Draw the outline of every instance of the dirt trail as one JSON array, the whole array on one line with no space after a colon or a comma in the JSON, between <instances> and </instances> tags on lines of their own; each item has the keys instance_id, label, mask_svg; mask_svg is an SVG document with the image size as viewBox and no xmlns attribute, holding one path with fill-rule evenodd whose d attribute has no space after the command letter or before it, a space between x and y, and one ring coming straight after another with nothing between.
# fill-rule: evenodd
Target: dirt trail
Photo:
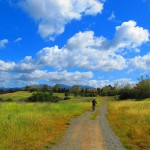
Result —
<instances>
[{"instance_id":1,"label":"dirt trail","mask_svg":"<svg viewBox=\"0 0 150 150\"><path fill-rule=\"evenodd\" d=\"M68 129L62 141L54 146L51 150L104 150L104 144L102 134L100 127L100 118L99 114L95 120L91 120L90 117L90 115L94 112L90 111L88 112L87 112L81 116L72 120L71 124ZM100 110L99 108L98 111Z\"/></svg>"},{"instance_id":2,"label":"dirt trail","mask_svg":"<svg viewBox=\"0 0 150 150\"><path fill-rule=\"evenodd\" d=\"M125 149L122 145L119 138L117 137L110 127L107 120L106 116L107 110L107 106L106 101L102 100L102 104L101 107L97 108L96 111L98 111L98 115L96 119L95 120L91 120L90 117L93 112L91 111L89 111L85 113L79 117L78 118L74 118L68 128L61 142L55 145L49 150L125 150Z\"/></svg>"}]
</instances>

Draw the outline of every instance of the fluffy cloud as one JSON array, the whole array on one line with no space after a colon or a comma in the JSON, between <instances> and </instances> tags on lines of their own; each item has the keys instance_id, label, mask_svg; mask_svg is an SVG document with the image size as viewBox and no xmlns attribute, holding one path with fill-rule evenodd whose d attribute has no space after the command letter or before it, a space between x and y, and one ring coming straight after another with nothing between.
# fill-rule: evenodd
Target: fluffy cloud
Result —
<instances>
[{"instance_id":1,"label":"fluffy cloud","mask_svg":"<svg viewBox=\"0 0 150 150\"><path fill-rule=\"evenodd\" d=\"M0 61L0 71L10 72L13 71L14 68L16 64L13 62L5 62L1 60Z\"/></svg>"},{"instance_id":2,"label":"fluffy cloud","mask_svg":"<svg viewBox=\"0 0 150 150\"><path fill-rule=\"evenodd\" d=\"M123 78L115 80L111 83L111 85L119 87L132 86L132 87L136 85L136 82L129 78Z\"/></svg>"},{"instance_id":3,"label":"fluffy cloud","mask_svg":"<svg viewBox=\"0 0 150 150\"><path fill-rule=\"evenodd\" d=\"M71 50L66 48L59 49L56 45L55 47L50 48L48 47L43 49L37 53L36 58L35 60L31 60L35 62L34 65L36 64L38 65L40 64L44 66L51 66L57 69L65 69L71 68L75 66L86 69L95 70L101 70L108 71L116 69L119 70L123 69L126 65L125 59L121 56L111 52L112 53L101 51L100 51L91 47L85 47L82 49Z\"/></svg>"},{"instance_id":4,"label":"fluffy cloud","mask_svg":"<svg viewBox=\"0 0 150 150\"><path fill-rule=\"evenodd\" d=\"M1 86L5 86L6 87L12 85L14 88L14 86L27 85L33 85L38 84L41 82L39 81L44 81L48 84L53 85L57 83L62 84L71 85L69 86L76 85L82 85L89 86L97 88L99 87L103 87L109 85L113 85L111 86L117 85L118 87L122 87L128 85L126 84L135 85L135 82L130 79L127 79L125 78L112 81L108 80L93 80L93 73L91 72L77 72L79 71L73 72L62 71L58 72L57 71L53 72L50 72L42 70L36 70L31 73L20 73L14 74L1 71L0 82Z\"/></svg>"},{"instance_id":5,"label":"fluffy cloud","mask_svg":"<svg viewBox=\"0 0 150 150\"><path fill-rule=\"evenodd\" d=\"M118 51L125 48L132 49L132 48L134 49L149 41L149 37L150 35L149 31L141 27L137 26L137 23L135 21L131 20L127 22L124 22L119 26L116 27L116 31L114 39L110 40L105 40L103 44L105 50L106 49L112 50L114 51Z\"/></svg>"},{"instance_id":6,"label":"fluffy cloud","mask_svg":"<svg viewBox=\"0 0 150 150\"><path fill-rule=\"evenodd\" d=\"M0 48L4 48L7 43L9 42L8 39L2 39L4 40L0 40Z\"/></svg>"},{"instance_id":7,"label":"fluffy cloud","mask_svg":"<svg viewBox=\"0 0 150 150\"><path fill-rule=\"evenodd\" d=\"M140 56L136 56L135 58L131 59L130 64L131 62L131 65L137 68L145 70L150 70L150 53L146 54L148 55Z\"/></svg>"},{"instance_id":8,"label":"fluffy cloud","mask_svg":"<svg viewBox=\"0 0 150 150\"><path fill-rule=\"evenodd\" d=\"M149 41L149 31L141 27L137 26L137 23L134 21L131 20L127 22L123 22L121 26L117 26L116 29L116 33L114 41L114 43L118 45L118 47L132 47L134 48L140 46L144 43Z\"/></svg>"},{"instance_id":9,"label":"fluffy cloud","mask_svg":"<svg viewBox=\"0 0 150 150\"><path fill-rule=\"evenodd\" d=\"M37 84L41 81L44 81L48 83L49 84L57 84L55 83L71 85L78 84L80 84L85 83L93 77L93 73L91 72L77 72L79 71L73 72L62 71L60 72L50 72L42 70L36 70L31 73L22 73L12 74L7 73L3 72L3 74L5 74L5 77L1 79L1 76L0 79L0 83L2 82L6 84L6 83L10 81L15 84L18 85L22 84L24 85ZM6 75L7 74L7 77Z\"/></svg>"},{"instance_id":10,"label":"fluffy cloud","mask_svg":"<svg viewBox=\"0 0 150 150\"><path fill-rule=\"evenodd\" d=\"M74 20L78 20L82 18L82 16L87 15L95 15L102 12L103 6L103 5L100 1L96 0L89 0L91 1L84 0L80 1L82 0L24 0L18 3L20 7L30 15L38 24L38 31L43 38L48 37L50 38L54 36L55 35L63 33L65 29L65 25L69 23L70 21Z\"/></svg>"},{"instance_id":11,"label":"fluffy cloud","mask_svg":"<svg viewBox=\"0 0 150 150\"><path fill-rule=\"evenodd\" d=\"M25 57L21 62L17 64L11 63L7 63L1 62L1 66L3 66L1 70L10 70L9 65L13 64L11 68L14 72L32 72L41 69L45 67L52 67L58 70L69 69L74 67L81 68L89 70L99 70L108 71L117 70L121 70L127 67L126 59L122 55L120 49L127 52L128 49L135 49L136 52L137 48L144 43L149 41L149 32L145 29L141 27L138 27L134 21L129 21L121 24L121 26L116 27L116 31L114 39L109 40L104 37L98 37L94 36L94 32L92 31L80 32L76 34L68 40L66 44L62 48L58 48L58 46L50 47L46 47L41 50L36 54L34 58L30 56ZM140 34L140 38L138 38ZM133 65L136 66L138 65Z\"/></svg>"},{"instance_id":12,"label":"fluffy cloud","mask_svg":"<svg viewBox=\"0 0 150 150\"><path fill-rule=\"evenodd\" d=\"M8 82L9 82L11 78L10 74L2 71L0 71L0 75L1 73L0 78L0 87L6 87Z\"/></svg>"},{"instance_id":13,"label":"fluffy cloud","mask_svg":"<svg viewBox=\"0 0 150 150\"><path fill-rule=\"evenodd\" d=\"M64 83L75 82L86 81L86 80L91 78L93 77L93 73L91 72L77 72L79 71L73 72L69 72L65 71L59 72L49 72L41 70L35 70L35 71L29 74L28 73L24 73L20 74L17 78L18 79L26 81L32 80L33 81L39 80L43 80L56 83Z\"/></svg>"},{"instance_id":14,"label":"fluffy cloud","mask_svg":"<svg viewBox=\"0 0 150 150\"><path fill-rule=\"evenodd\" d=\"M129 21L121 24L121 26L116 27L116 31L114 39L110 40L107 39L103 37L95 37L93 31L80 32L75 35L71 38L69 39L67 43L63 48L59 49L58 46L53 47L49 48L48 47L43 49L37 54L37 58L36 62L38 62L43 63L58 69L70 68L76 66L80 68L88 69L93 70L102 70L106 71L117 70L121 70L127 67L127 64L125 59L121 54L117 54L120 50L135 49L135 50L144 43L149 41L149 31L141 27L137 26L135 21ZM140 36L141 38L138 37Z\"/></svg>"}]
</instances>

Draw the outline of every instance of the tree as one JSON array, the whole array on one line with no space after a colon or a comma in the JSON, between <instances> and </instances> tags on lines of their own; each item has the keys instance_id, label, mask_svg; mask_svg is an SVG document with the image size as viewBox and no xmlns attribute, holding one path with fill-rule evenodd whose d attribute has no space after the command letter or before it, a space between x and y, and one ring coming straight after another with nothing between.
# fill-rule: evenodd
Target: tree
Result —
<instances>
[{"instance_id":1,"label":"tree","mask_svg":"<svg viewBox=\"0 0 150 150\"><path fill-rule=\"evenodd\" d=\"M27 91L31 91L32 90L32 86L30 85L31 86L26 86L25 89Z\"/></svg>"},{"instance_id":2,"label":"tree","mask_svg":"<svg viewBox=\"0 0 150 150\"><path fill-rule=\"evenodd\" d=\"M46 83L45 85L43 85L42 91L44 92L48 92L49 91L49 87Z\"/></svg>"},{"instance_id":3,"label":"tree","mask_svg":"<svg viewBox=\"0 0 150 150\"><path fill-rule=\"evenodd\" d=\"M101 93L101 89L99 88L97 88L97 92L99 96Z\"/></svg>"},{"instance_id":4,"label":"tree","mask_svg":"<svg viewBox=\"0 0 150 150\"><path fill-rule=\"evenodd\" d=\"M54 92L58 92L60 88L60 85L59 84L55 84L54 89L53 87Z\"/></svg>"},{"instance_id":5,"label":"tree","mask_svg":"<svg viewBox=\"0 0 150 150\"><path fill-rule=\"evenodd\" d=\"M79 91L80 91L80 87L77 85L73 85L71 89L71 92L76 95L78 95Z\"/></svg>"},{"instance_id":6,"label":"tree","mask_svg":"<svg viewBox=\"0 0 150 150\"><path fill-rule=\"evenodd\" d=\"M150 98L150 78L146 78L148 79L143 79L138 83L136 87L137 91L137 98L141 99L146 98Z\"/></svg>"}]
</instances>

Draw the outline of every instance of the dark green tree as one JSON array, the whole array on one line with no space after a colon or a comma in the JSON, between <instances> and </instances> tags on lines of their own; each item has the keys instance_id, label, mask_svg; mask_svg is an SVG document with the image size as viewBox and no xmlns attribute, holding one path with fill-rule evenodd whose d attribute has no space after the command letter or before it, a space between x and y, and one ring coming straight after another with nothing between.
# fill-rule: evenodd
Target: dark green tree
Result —
<instances>
[{"instance_id":1,"label":"dark green tree","mask_svg":"<svg viewBox=\"0 0 150 150\"><path fill-rule=\"evenodd\" d=\"M54 92L58 92L60 88L60 85L59 84L55 84L55 86L53 88Z\"/></svg>"}]
</instances>

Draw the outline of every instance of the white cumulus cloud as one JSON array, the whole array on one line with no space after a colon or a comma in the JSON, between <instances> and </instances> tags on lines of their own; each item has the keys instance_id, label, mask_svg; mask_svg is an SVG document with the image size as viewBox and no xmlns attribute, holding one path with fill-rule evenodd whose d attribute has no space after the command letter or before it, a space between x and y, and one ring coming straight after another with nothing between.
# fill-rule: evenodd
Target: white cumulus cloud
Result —
<instances>
[{"instance_id":1,"label":"white cumulus cloud","mask_svg":"<svg viewBox=\"0 0 150 150\"><path fill-rule=\"evenodd\" d=\"M150 53L146 54L148 55L140 56L136 56L135 58L131 59L130 63L132 63L130 64L137 68L144 70L150 70Z\"/></svg>"},{"instance_id":2,"label":"white cumulus cloud","mask_svg":"<svg viewBox=\"0 0 150 150\"><path fill-rule=\"evenodd\" d=\"M122 26L117 26L116 28L116 32L115 37L113 41L113 44L112 45L117 47L118 48L122 48L126 47L133 48L140 46L144 43L149 41L149 37L150 35L149 31L145 29L142 27L137 26L137 23L135 21L131 20L127 22L124 22L120 25Z\"/></svg>"},{"instance_id":3,"label":"white cumulus cloud","mask_svg":"<svg viewBox=\"0 0 150 150\"><path fill-rule=\"evenodd\" d=\"M98 37L95 36L93 31L80 32L76 34L68 40L66 44L60 49L57 45L53 47L46 47L42 49L32 58L31 56L27 56L17 64L13 62L8 62L0 61L0 66L1 64L0 70L24 73L42 69L45 67L52 67L60 71L73 68L74 67L80 68L88 70L100 70L105 71L122 70L128 67L127 59L123 57L122 53L127 53L130 48L135 50L132 52L136 52L139 46L140 46L144 43L149 41L149 32L145 29L136 25L135 21L129 21L121 24L121 26L116 27L116 32L114 37L111 41L102 36ZM133 59L132 61L128 60L130 62L132 62L133 66L138 67L140 66L148 70L149 60L149 54L141 58L140 56ZM139 33L140 35L141 38L139 38ZM120 49L123 50L124 51L120 51ZM138 60L143 60L139 62Z\"/></svg>"},{"instance_id":4,"label":"white cumulus cloud","mask_svg":"<svg viewBox=\"0 0 150 150\"><path fill-rule=\"evenodd\" d=\"M83 82L87 82L87 80L91 79L93 77L93 73L91 72L77 72L79 71L73 72L62 71L60 72L49 72L42 70L37 70L33 71L33 72L29 74L30 73L21 73L14 77L15 81L21 82L26 83L24 82L30 83L31 81L33 82L37 82L41 80L43 80L49 83L54 83L55 85L55 83L71 85L77 84L81 84Z\"/></svg>"},{"instance_id":5,"label":"white cumulus cloud","mask_svg":"<svg viewBox=\"0 0 150 150\"><path fill-rule=\"evenodd\" d=\"M48 37L51 39L54 36L63 33L65 29L66 24L73 20L78 20L82 18L82 16L87 15L95 15L102 12L103 7L103 3L97 0L88 0L90 1L84 0L24 0L18 3L20 7L30 15L38 24L38 31L43 38Z\"/></svg>"},{"instance_id":6,"label":"white cumulus cloud","mask_svg":"<svg viewBox=\"0 0 150 150\"><path fill-rule=\"evenodd\" d=\"M9 72L13 71L14 68L16 64L13 62L7 62L0 60L0 71Z\"/></svg>"}]
</instances>

